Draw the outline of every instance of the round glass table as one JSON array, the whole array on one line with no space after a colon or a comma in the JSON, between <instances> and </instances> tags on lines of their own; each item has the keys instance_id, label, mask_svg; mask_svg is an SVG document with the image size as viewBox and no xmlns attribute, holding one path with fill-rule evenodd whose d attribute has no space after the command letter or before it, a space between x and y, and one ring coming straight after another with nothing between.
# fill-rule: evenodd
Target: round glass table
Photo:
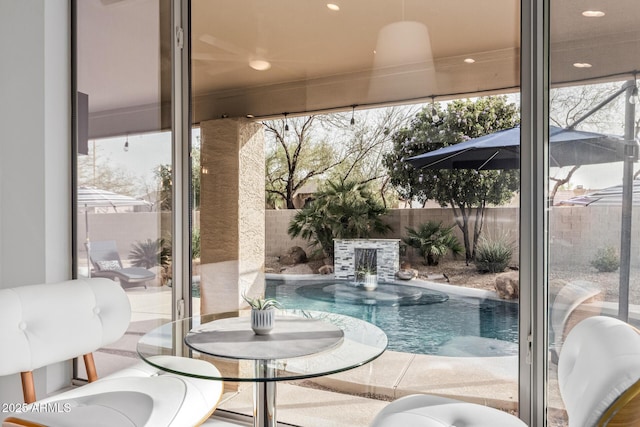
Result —
<instances>
[{"instance_id":1,"label":"round glass table","mask_svg":"<svg viewBox=\"0 0 640 427\"><path fill-rule=\"evenodd\" d=\"M368 322L348 316L325 312L300 310L278 310L274 328L269 335L255 335L251 329L249 312L238 312L189 318L165 324L145 334L139 341L137 347L138 353L145 362L162 370L176 374L204 379L254 383L254 426L276 426L276 381L303 379L327 375L355 368L373 360L383 353L387 346L387 336L380 328ZM204 360L214 365L221 374L214 377L199 365L175 365L167 355Z\"/></svg>"}]
</instances>

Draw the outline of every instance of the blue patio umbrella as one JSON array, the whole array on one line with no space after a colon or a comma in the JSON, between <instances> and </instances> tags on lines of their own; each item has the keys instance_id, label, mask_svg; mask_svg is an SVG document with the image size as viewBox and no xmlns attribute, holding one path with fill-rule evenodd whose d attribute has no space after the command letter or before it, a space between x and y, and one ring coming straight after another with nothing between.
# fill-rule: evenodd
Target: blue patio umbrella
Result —
<instances>
[{"instance_id":1,"label":"blue patio umbrella","mask_svg":"<svg viewBox=\"0 0 640 427\"><path fill-rule=\"evenodd\" d=\"M599 206L621 206L623 198L623 184L614 186L564 200L559 203L561 205L588 206L596 205ZM632 202L633 206L640 206L640 178L633 181L633 198Z\"/></svg>"},{"instance_id":2,"label":"blue patio umbrella","mask_svg":"<svg viewBox=\"0 0 640 427\"><path fill-rule=\"evenodd\" d=\"M520 126L476 138L409 158L408 162L417 168L436 169L471 169L480 170L517 169L520 165ZM550 126L549 163L551 167L559 167L575 165L586 165L615 162L623 160L622 152L624 143L621 138L598 133L589 132Z\"/></svg>"}]
</instances>

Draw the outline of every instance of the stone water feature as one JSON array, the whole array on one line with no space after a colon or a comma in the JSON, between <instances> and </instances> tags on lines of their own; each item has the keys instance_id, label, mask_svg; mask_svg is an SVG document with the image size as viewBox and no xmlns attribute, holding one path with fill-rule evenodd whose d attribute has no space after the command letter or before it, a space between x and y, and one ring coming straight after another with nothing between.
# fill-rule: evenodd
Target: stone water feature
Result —
<instances>
[{"instance_id":1,"label":"stone water feature","mask_svg":"<svg viewBox=\"0 0 640 427\"><path fill-rule=\"evenodd\" d=\"M390 282L394 280L396 273L399 269L399 239L334 239L334 278L340 279L364 282L364 272L374 275L376 282Z\"/></svg>"}]
</instances>

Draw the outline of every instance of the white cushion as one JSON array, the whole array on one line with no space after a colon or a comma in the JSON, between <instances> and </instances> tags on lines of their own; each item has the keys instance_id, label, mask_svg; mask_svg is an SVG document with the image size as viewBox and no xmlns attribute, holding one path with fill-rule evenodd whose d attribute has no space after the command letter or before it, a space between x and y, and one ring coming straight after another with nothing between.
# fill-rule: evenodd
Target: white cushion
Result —
<instances>
[{"instance_id":1,"label":"white cushion","mask_svg":"<svg viewBox=\"0 0 640 427\"><path fill-rule=\"evenodd\" d=\"M640 335L627 324L617 319L601 316L595 316L583 320L571 330L564 344L558 365L558 379L560 391L568 413L569 427L588 427L595 426L608 407L629 387L640 380Z\"/></svg>"},{"instance_id":2,"label":"white cushion","mask_svg":"<svg viewBox=\"0 0 640 427\"><path fill-rule=\"evenodd\" d=\"M518 418L500 410L480 405L468 403L453 399L430 395L411 395L396 400L385 407L373 420L371 427L459 427L526 427L525 423Z\"/></svg>"},{"instance_id":3,"label":"white cushion","mask_svg":"<svg viewBox=\"0 0 640 427\"><path fill-rule=\"evenodd\" d=\"M198 379L166 373L141 362L133 367L127 368L89 384L34 403L30 408L47 406L59 409L63 412L36 412L28 409L25 413L3 414L3 418L7 416L15 416L27 420L60 427L78 427L87 425L87 421L91 419L91 426L154 427L172 426L177 427L197 425L207 418L216 407L222 394L223 385L221 381ZM163 362L173 366L178 371L187 363L190 370L196 370L205 376L215 377L220 375L219 371L211 364L205 361L167 356L163 356Z\"/></svg>"},{"instance_id":4,"label":"white cushion","mask_svg":"<svg viewBox=\"0 0 640 427\"><path fill-rule=\"evenodd\" d=\"M29 371L94 351L119 339L127 329L130 317L130 305L127 296L117 283L103 278L92 278L67 281L53 284L32 285L0 290L0 340L4 348L12 351L0 351L0 376Z\"/></svg>"}]
</instances>

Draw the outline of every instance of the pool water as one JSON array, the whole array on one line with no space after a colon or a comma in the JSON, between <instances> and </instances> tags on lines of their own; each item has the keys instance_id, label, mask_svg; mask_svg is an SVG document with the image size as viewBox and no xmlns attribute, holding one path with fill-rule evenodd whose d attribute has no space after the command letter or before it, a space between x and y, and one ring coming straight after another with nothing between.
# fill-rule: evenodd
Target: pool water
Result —
<instances>
[{"instance_id":1,"label":"pool water","mask_svg":"<svg viewBox=\"0 0 640 427\"><path fill-rule=\"evenodd\" d=\"M379 298L369 298L371 294L350 283L333 280L320 283L316 281L295 281L267 280L266 298L275 298L287 308L327 311L351 316L371 322L386 332L389 340L388 349L401 352L451 356L497 356L517 354L518 326L518 304L506 301L456 296L405 284L387 284L378 286Z\"/></svg>"}]
</instances>

